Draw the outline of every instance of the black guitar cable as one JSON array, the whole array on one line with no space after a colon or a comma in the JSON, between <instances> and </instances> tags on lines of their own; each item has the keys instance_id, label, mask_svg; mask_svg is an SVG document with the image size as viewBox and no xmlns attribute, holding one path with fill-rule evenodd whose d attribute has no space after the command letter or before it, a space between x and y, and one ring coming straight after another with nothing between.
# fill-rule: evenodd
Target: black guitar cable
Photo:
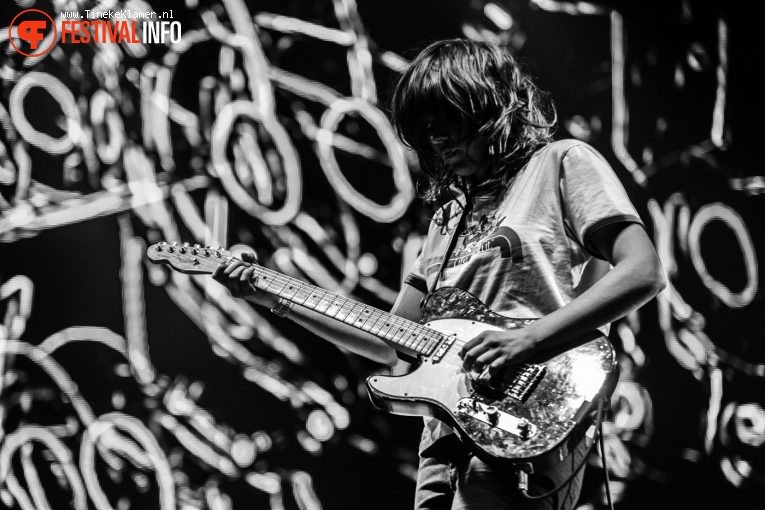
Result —
<instances>
[{"instance_id":1,"label":"black guitar cable","mask_svg":"<svg viewBox=\"0 0 765 510\"><path fill-rule=\"evenodd\" d=\"M613 503L611 497L610 487L610 483L605 453L604 438L602 430L602 420L598 430L599 436L600 448L601 452L601 456L605 481L605 489L608 503L610 510L614 510L613 507Z\"/></svg>"},{"instance_id":2,"label":"black guitar cable","mask_svg":"<svg viewBox=\"0 0 765 510\"><path fill-rule=\"evenodd\" d=\"M583 468L593 449L598 441L593 440L592 444L588 447L586 452L579 464L570 475L567 479L562 482L559 486L548 492L537 495L529 494L528 489L528 474L523 471L518 471L518 484L519 490L523 497L533 500L545 499L559 491L568 484L578 473ZM599 395L598 402L596 424L595 428L600 437L599 438L601 454L606 483L605 488L610 509L613 510L613 505L611 500L610 487L605 456L604 440L602 430L602 424L605 401L605 397Z\"/></svg>"}]
</instances>

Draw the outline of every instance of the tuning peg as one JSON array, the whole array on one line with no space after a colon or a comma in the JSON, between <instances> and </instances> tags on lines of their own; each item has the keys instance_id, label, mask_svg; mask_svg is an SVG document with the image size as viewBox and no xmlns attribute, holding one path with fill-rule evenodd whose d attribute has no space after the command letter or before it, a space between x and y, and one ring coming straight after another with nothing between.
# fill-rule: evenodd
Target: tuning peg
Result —
<instances>
[{"instance_id":1,"label":"tuning peg","mask_svg":"<svg viewBox=\"0 0 765 510\"><path fill-rule=\"evenodd\" d=\"M179 248L179 252L182 254L185 254L187 251L186 247L182 246Z\"/></svg>"},{"instance_id":2,"label":"tuning peg","mask_svg":"<svg viewBox=\"0 0 765 510\"><path fill-rule=\"evenodd\" d=\"M175 250L173 246L169 246L167 249L167 250L169 253L173 253Z\"/></svg>"},{"instance_id":3,"label":"tuning peg","mask_svg":"<svg viewBox=\"0 0 765 510\"><path fill-rule=\"evenodd\" d=\"M161 252L163 249L161 245L161 243L159 243L160 244L157 244L155 249L157 250L155 251Z\"/></svg>"},{"instance_id":4,"label":"tuning peg","mask_svg":"<svg viewBox=\"0 0 765 510\"><path fill-rule=\"evenodd\" d=\"M183 246L187 248L191 247L190 246L188 242L184 242L186 243L183 243Z\"/></svg>"},{"instance_id":5,"label":"tuning peg","mask_svg":"<svg viewBox=\"0 0 765 510\"><path fill-rule=\"evenodd\" d=\"M198 244L194 244L194 248L199 249L202 247Z\"/></svg>"}]
</instances>

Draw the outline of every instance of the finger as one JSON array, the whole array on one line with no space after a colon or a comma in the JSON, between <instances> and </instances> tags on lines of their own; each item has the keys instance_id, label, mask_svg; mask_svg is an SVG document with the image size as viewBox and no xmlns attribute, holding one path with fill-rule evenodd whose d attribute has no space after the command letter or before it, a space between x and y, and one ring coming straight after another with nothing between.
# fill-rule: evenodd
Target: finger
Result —
<instances>
[{"instance_id":1,"label":"finger","mask_svg":"<svg viewBox=\"0 0 765 510\"><path fill-rule=\"evenodd\" d=\"M229 272L228 272L228 268L227 270L228 274L230 280L238 280L243 272L246 268L247 267L239 265Z\"/></svg>"},{"instance_id":2,"label":"finger","mask_svg":"<svg viewBox=\"0 0 765 510\"><path fill-rule=\"evenodd\" d=\"M508 355L499 355L490 363L488 369L491 380L497 379L501 379L507 369Z\"/></svg>"},{"instance_id":3,"label":"finger","mask_svg":"<svg viewBox=\"0 0 765 510\"><path fill-rule=\"evenodd\" d=\"M252 277L254 269L253 270L252 266L243 271L240 277L241 286L249 292L253 292L257 291L257 287L254 284Z\"/></svg>"},{"instance_id":4,"label":"finger","mask_svg":"<svg viewBox=\"0 0 765 510\"><path fill-rule=\"evenodd\" d=\"M490 349L478 356L474 363L473 370L477 371L479 372L483 370L486 365L491 363L500 355L500 351L497 349Z\"/></svg>"},{"instance_id":5,"label":"finger","mask_svg":"<svg viewBox=\"0 0 765 510\"><path fill-rule=\"evenodd\" d=\"M500 387L507 369L507 355L501 355L492 361L488 367L489 377L489 385L496 388Z\"/></svg>"},{"instance_id":6,"label":"finger","mask_svg":"<svg viewBox=\"0 0 765 510\"><path fill-rule=\"evenodd\" d=\"M463 360L463 368L467 371L471 370L475 362L478 358L480 356L488 350L489 346L484 343L475 346L465 353Z\"/></svg>"},{"instance_id":7,"label":"finger","mask_svg":"<svg viewBox=\"0 0 765 510\"><path fill-rule=\"evenodd\" d=\"M242 261L238 259L234 259L224 270L224 274L229 274L229 275L239 267L241 267L243 263Z\"/></svg>"},{"instance_id":8,"label":"finger","mask_svg":"<svg viewBox=\"0 0 765 510\"><path fill-rule=\"evenodd\" d=\"M240 277L240 281L244 281L248 282L254 289L254 283L252 280L253 274L255 269L252 265L243 271L241 276Z\"/></svg>"},{"instance_id":9,"label":"finger","mask_svg":"<svg viewBox=\"0 0 765 510\"><path fill-rule=\"evenodd\" d=\"M250 252L246 252L241 255L243 261L250 263L258 264L257 263L257 257L255 253Z\"/></svg>"},{"instance_id":10,"label":"finger","mask_svg":"<svg viewBox=\"0 0 765 510\"><path fill-rule=\"evenodd\" d=\"M480 333L464 344L460 351L459 355L464 359L466 353L476 346L483 342L484 336L485 338L485 333Z\"/></svg>"},{"instance_id":11,"label":"finger","mask_svg":"<svg viewBox=\"0 0 765 510\"><path fill-rule=\"evenodd\" d=\"M213 279L217 280L221 281L220 280L224 279L224 271L227 266L223 264L219 264L214 271L212 275Z\"/></svg>"}]
</instances>

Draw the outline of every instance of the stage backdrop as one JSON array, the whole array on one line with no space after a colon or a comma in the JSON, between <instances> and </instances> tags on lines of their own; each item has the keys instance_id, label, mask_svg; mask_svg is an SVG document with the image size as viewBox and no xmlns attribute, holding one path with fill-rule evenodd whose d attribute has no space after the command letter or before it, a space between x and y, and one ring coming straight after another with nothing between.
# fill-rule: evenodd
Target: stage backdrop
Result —
<instances>
[{"instance_id":1,"label":"stage backdrop","mask_svg":"<svg viewBox=\"0 0 765 510\"><path fill-rule=\"evenodd\" d=\"M762 340L763 296L759 266L765 255L761 128L761 33L748 30L749 2L561 2L550 0L319 0L307 1L183 0L169 1L1 0L0 19L0 499L7 508L148 509L383 509L412 507L421 420L382 414L367 399L365 377L389 370L341 350L229 294L206 276L188 276L148 262L146 247L162 240L255 251L265 266L384 309L390 308L426 231L427 220L417 196L418 164L395 137L385 113L391 86L418 48L437 38L461 36L505 44L518 55L558 106L560 138L579 138L598 148L612 165L645 220L670 282L664 293L611 328L621 370L604 428L610 489L617 508L765 508L765 351ZM605 509L604 472L598 455L591 456L579 508Z\"/></svg>"}]
</instances>

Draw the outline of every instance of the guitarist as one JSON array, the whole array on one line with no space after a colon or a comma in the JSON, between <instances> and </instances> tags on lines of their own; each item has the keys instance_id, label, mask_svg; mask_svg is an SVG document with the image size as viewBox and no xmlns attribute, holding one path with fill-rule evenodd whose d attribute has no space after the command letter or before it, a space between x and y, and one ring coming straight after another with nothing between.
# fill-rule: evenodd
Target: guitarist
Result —
<instances>
[{"instance_id":1,"label":"guitarist","mask_svg":"<svg viewBox=\"0 0 765 510\"><path fill-rule=\"evenodd\" d=\"M404 143L416 152L426 183L424 199L435 210L426 242L404 284L391 313L419 322L421 300L429 291L451 285L469 291L496 312L513 317L542 317L531 325L519 330L483 332L466 343L460 351L465 371L482 372L486 367L492 378L540 350L563 343L600 327L607 334L608 324L649 301L667 285L659 260L642 222L613 171L599 153L585 143L574 140L551 141L557 117L553 106L507 51L485 43L466 40L450 40L433 43L417 56L396 85L391 104L393 124ZM420 447L420 462L415 499L415 509L572 509L580 492L583 470L575 471L585 457L583 444L553 469L529 477L529 493L538 494L563 486L549 497L534 501L519 497L516 474L492 468L470 453L446 424L427 417ZM398 355L383 340L314 312L253 289L250 265L237 261L218 268L213 276L238 296L271 309L332 342L384 364L396 365ZM254 255L244 255L245 262L255 263Z\"/></svg>"}]
</instances>

